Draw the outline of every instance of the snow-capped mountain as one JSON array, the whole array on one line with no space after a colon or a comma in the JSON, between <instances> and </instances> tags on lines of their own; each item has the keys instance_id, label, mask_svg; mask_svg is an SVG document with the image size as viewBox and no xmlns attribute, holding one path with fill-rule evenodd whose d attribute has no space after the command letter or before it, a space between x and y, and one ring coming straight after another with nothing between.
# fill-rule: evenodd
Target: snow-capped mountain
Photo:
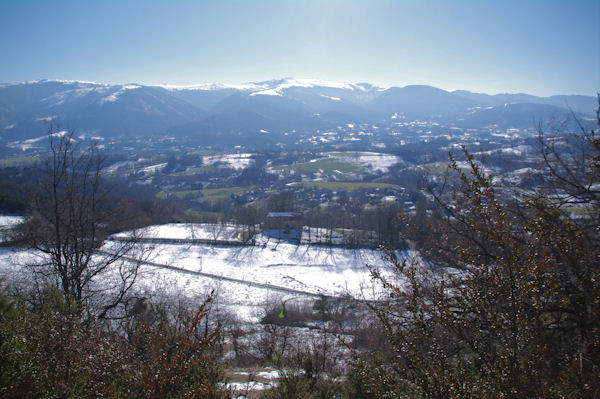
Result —
<instances>
[{"instance_id":1,"label":"snow-capped mountain","mask_svg":"<svg viewBox=\"0 0 600 399\"><path fill-rule=\"evenodd\" d=\"M102 135L110 136L160 133L170 126L204 118L206 114L203 110L175 97L154 88L135 84L111 85L84 82L39 81L20 84L0 85L0 136L6 139L12 139L34 137L45 130L44 122L55 118L62 126L75 128L83 133L87 132Z\"/></svg>"},{"instance_id":2,"label":"snow-capped mountain","mask_svg":"<svg viewBox=\"0 0 600 399\"><path fill-rule=\"evenodd\" d=\"M204 84L187 86L123 84L119 85L74 81L45 80L29 82L0 84L0 140L6 141L36 137L45 131L44 123L53 118L63 126L99 136L111 137L124 136L130 137L169 133L179 136L195 136L220 137L224 140L273 140L266 135L331 128L341 124L356 123L377 123L395 118L405 120L429 120L451 125L468 127L494 125L522 128L531 126L532 121L557 116L571 111L592 116L598 102L593 96L563 96L539 97L523 94L507 94L491 95L459 91L450 92L430 86L414 86L383 88L366 83L345 83L307 79L286 78L277 80L236 85L224 84Z\"/></svg>"}]
</instances>

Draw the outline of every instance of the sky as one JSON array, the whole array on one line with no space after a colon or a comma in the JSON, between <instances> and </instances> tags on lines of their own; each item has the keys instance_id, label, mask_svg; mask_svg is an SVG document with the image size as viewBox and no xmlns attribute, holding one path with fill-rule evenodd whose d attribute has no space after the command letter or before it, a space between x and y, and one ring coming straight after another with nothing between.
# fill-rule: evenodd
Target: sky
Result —
<instances>
[{"instance_id":1,"label":"sky","mask_svg":"<svg viewBox=\"0 0 600 399\"><path fill-rule=\"evenodd\" d=\"M95 82L186 85L204 83L234 83L256 82L286 77L309 78L347 82L368 82L385 87L424 83L447 90L462 89L483 93L521 92L544 96L558 94L595 95L600 89L600 0L193 0L0 0L0 83L46 79L82 80Z\"/></svg>"}]
</instances>

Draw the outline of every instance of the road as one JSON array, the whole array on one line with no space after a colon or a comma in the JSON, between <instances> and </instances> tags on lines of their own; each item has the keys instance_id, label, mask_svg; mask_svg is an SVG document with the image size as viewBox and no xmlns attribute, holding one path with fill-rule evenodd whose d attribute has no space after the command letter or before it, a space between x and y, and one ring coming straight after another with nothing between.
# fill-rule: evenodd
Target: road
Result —
<instances>
[{"instance_id":1,"label":"road","mask_svg":"<svg viewBox=\"0 0 600 399\"><path fill-rule=\"evenodd\" d=\"M199 271L195 271L183 268L165 264L123 256L122 259L146 265L164 269L176 271L182 273L209 278L222 281L227 281L239 284L271 290L310 297L343 300L353 300L361 302L365 302L365 300L351 298L349 297L334 296L321 293L305 291L277 285L246 280L210 273ZM98 252L109 256L114 254L104 251L98 251Z\"/></svg>"}]
</instances>

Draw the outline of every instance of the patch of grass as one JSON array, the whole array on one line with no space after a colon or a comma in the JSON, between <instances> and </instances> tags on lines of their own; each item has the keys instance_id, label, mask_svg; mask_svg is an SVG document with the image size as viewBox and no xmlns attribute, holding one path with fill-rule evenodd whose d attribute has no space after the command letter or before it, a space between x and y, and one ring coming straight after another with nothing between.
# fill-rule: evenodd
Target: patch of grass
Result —
<instances>
[{"instance_id":1,"label":"patch of grass","mask_svg":"<svg viewBox=\"0 0 600 399\"><path fill-rule=\"evenodd\" d=\"M263 383L269 383L273 380L257 374L266 371L273 371L264 368L258 367L251 367L247 368L230 369L225 371L227 377L230 382L247 382L250 376L252 381L257 381Z\"/></svg>"},{"instance_id":2,"label":"patch of grass","mask_svg":"<svg viewBox=\"0 0 600 399\"><path fill-rule=\"evenodd\" d=\"M422 168L429 173L434 174L443 174L447 172L448 170L448 162L435 162L433 163L424 164L423 163Z\"/></svg>"},{"instance_id":3,"label":"patch of grass","mask_svg":"<svg viewBox=\"0 0 600 399\"><path fill-rule=\"evenodd\" d=\"M212 189L207 189L199 190L202 195L202 200L217 200L231 197L231 195L241 195L247 192L252 190L256 186L250 186L246 187L231 187Z\"/></svg>"},{"instance_id":4,"label":"patch of grass","mask_svg":"<svg viewBox=\"0 0 600 399\"><path fill-rule=\"evenodd\" d=\"M26 165L34 163L39 160L39 156L19 156L17 157L12 157L1 159L0 160L0 167L9 167L22 165Z\"/></svg>"},{"instance_id":5,"label":"patch of grass","mask_svg":"<svg viewBox=\"0 0 600 399\"><path fill-rule=\"evenodd\" d=\"M174 192L167 194L166 192L162 191L156 194L156 198L161 199L167 199L168 196L173 196L173 195L180 199L186 199L193 198L199 195L199 193L203 190L185 190L181 191Z\"/></svg>"},{"instance_id":6,"label":"patch of grass","mask_svg":"<svg viewBox=\"0 0 600 399\"><path fill-rule=\"evenodd\" d=\"M204 190L184 190L182 191L178 191L173 193L177 198L184 199L197 197Z\"/></svg>"},{"instance_id":7,"label":"patch of grass","mask_svg":"<svg viewBox=\"0 0 600 399\"><path fill-rule=\"evenodd\" d=\"M571 206L563 208L565 211L577 216L593 216L594 212L593 208L591 207Z\"/></svg>"},{"instance_id":8,"label":"patch of grass","mask_svg":"<svg viewBox=\"0 0 600 399\"><path fill-rule=\"evenodd\" d=\"M255 186L247 186L243 187L230 187L211 189L187 190L178 191L170 193L169 195L174 195L178 198L183 199L195 199L199 201L216 201L221 199L230 198L232 194L235 195L241 195L255 188ZM155 195L160 199L167 199L167 192L162 191Z\"/></svg>"},{"instance_id":9,"label":"patch of grass","mask_svg":"<svg viewBox=\"0 0 600 399\"><path fill-rule=\"evenodd\" d=\"M326 153L327 156L340 159L349 158L359 158L360 156L367 155L384 155L378 153L368 152L352 151L348 151L346 152L330 152Z\"/></svg>"},{"instance_id":10,"label":"patch of grass","mask_svg":"<svg viewBox=\"0 0 600 399\"><path fill-rule=\"evenodd\" d=\"M396 185L386 183L368 182L298 182L296 183L291 183L291 185L296 186L313 188L313 187L335 191L351 191L359 189L365 189L380 188L382 189L399 187Z\"/></svg>"},{"instance_id":11,"label":"patch of grass","mask_svg":"<svg viewBox=\"0 0 600 399\"><path fill-rule=\"evenodd\" d=\"M202 166L193 168L180 172L174 173L174 175L191 175L203 173L208 173L214 170L215 169L214 165L204 165Z\"/></svg>"}]
</instances>

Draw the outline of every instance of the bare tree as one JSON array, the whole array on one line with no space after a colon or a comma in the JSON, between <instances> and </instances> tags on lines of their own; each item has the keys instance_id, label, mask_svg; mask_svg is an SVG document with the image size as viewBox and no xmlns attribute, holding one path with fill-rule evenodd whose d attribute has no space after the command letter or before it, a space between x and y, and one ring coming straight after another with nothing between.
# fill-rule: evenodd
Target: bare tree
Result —
<instances>
[{"instance_id":1,"label":"bare tree","mask_svg":"<svg viewBox=\"0 0 600 399\"><path fill-rule=\"evenodd\" d=\"M96 316L103 318L121 303L135 282L140 264L134 260L135 238L112 243L100 250L108 236L113 214L108 191L101 174L104 158L98 147L93 144L83 147L74 132L61 131L53 125L48 125L49 154L41 164L37 191L32 200L30 212L20 230L21 239L31 248L43 254L32 266L36 272L52 279L62 290L66 296L80 305L91 305L92 297L102 298L94 302Z\"/></svg>"},{"instance_id":2,"label":"bare tree","mask_svg":"<svg viewBox=\"0 0 600 399\"><path fill-rule=\"evenodd\" d=\"M213 241L218 242L216 241L220 240L224 239L223 235L226 229L226 227L222 221L218 221L210 225L210 233L211 231Z\"/></svg>"}]
</instances>

